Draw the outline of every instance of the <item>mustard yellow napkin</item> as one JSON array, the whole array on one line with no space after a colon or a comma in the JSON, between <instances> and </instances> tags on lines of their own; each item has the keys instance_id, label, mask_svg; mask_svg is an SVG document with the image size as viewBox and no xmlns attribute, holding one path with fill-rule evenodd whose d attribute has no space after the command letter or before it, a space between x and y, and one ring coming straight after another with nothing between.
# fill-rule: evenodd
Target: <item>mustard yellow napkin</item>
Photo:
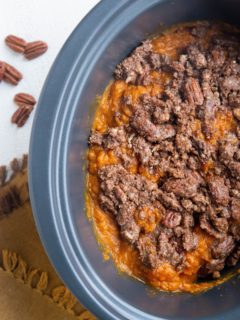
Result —
<instances>
[{"instance_id":1,"label":"mustard yellow napkin","mask_svg":"<svg viewBox=\"0 0 240 320\"><path fill-rule=\"evenodd\" d=\"M1 254L0 259L0 285L1 289L0 300L0 320L72 320L76 319L80 320L92 320L96 318L80 304L67 288L62 284L55 271L49 261L38 236L32 214L28 190L27 167L27 158L25 155L21 160L14 159L9 167L4 166L0 167L0 250Z\"/></svg>"}]
</instances>

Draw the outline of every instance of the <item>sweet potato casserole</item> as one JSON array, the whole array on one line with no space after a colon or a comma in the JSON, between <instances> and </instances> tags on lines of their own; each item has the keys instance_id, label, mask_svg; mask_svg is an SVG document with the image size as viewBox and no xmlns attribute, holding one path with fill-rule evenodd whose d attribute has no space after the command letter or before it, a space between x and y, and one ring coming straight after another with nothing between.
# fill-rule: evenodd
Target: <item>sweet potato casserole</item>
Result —
<instances>
[{"instance_id":1,"label":"sweet potato casserole","mask_svg":"<svg viewBox=\"0 0 240 320\"><path fill-rule=\"evenodd\" d=\"M108 86L100 99L89 141L88 162L87 199L88 211L93 220L98 239L104 250L104 255L110 255L120 270L161 290L174 291L198 292L209 288L220 281L221 272L224 268L236 265L240 256L240 101L240 31L229 24L200 21L174 26L159 35L145 41L117 66L114 73L114 79ZM211 282L197 280L204 277L217 279Z\"/></svg>"}]
</instances>

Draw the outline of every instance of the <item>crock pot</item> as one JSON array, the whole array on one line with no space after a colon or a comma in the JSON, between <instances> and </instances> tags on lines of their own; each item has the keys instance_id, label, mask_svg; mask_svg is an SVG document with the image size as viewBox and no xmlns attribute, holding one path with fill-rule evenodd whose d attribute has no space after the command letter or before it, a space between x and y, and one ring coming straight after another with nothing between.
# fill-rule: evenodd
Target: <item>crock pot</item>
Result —
<instances>
[{"instance_id":1,"label":"crock pot","mask_svg":"<svg viewBox=\"0 0 240 320\"><path fill-rule=\"evenodd\" d=\"M173 1L155 0L102 0L77 27L64 46L51 69L41 94L33 125L30 148L29 181L31 201L38 230L46 250L59 275L67 286L79 300L83 304L100 319L107 320L119 319L142 320L169 319L193 319L224 320L240 318L240 284L237 277L204 293L196 295L186 294L173 294L162 292L153 292L145 284L118 273L111 260L104 261L93 231L93 227L87 218L84 199L85 187L87 141L96 105L96 96L100 95L111 78L115 65L146 37L174 23L200 19L221 19L238 25L240 14L240 0L177 0Z\"/></svg>"}]
</instances>

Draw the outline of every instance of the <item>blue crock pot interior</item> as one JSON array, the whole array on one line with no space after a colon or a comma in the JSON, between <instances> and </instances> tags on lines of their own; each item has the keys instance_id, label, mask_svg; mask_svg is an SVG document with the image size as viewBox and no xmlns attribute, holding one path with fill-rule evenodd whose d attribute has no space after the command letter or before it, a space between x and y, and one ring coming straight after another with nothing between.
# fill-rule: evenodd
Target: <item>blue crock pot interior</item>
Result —
<instances>
[{"instance_id":1,"label":"blue crock pot interior","mask_svg":"<svg viewBox=\"0 0 240 320\"><path fill-rule=\"evenodd\" d=\"M184 294L152 293L144 284L127 276L120 275L111 261L104 261L91 225L86 217L84 200L86 165L85 158L87 146L87 141L96 106L94 102L97 95L101 94L111 78L115 65L146 37L162 28L175 23L199 19L218 19L238 24L240 16L240 0L178 0L172 1L148 0L104 0L81 22L64 46L51 70L43 90L35 118L32 135L30 153L30 193L38 229L48 254L59 274L79 300L101 319L128 319L132 320L165 319L240 319L240 284L238 279L231 280L207 292L197 295Z\"/></svg>"}]
</instances>

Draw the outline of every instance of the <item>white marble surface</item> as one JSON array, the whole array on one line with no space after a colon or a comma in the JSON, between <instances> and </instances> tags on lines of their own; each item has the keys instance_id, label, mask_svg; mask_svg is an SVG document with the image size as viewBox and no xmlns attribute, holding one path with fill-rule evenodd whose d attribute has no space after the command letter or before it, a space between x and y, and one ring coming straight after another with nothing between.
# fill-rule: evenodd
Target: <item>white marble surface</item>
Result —
<instances>
[{"instance_id":1,"label":"white marble surface","mask_svg":"<svg viewBox=\"0 0 240 320\"><path fill-rule=\"evenodd\" d=\"M38 98L45 79L50 68L57 54L68 37L75 27L88 12L97 4L98 0L0 0L0 60L8 62L20 70L24 76L23 80L15 87L2 82L0 84L0 165L4 164L8 164L13 157L18 157L28 152L29 143L33 114L23 128L18 128L9 121L16 108L13 102L14 95L19 92L28 92ZM34 60L29 61L23 58L23 56L12 51L5 45L4 38L9 34L19 35L29 41L40 40L46 41L49 45L49 50L42 56Z\"/></svg>"}]
</instances>

